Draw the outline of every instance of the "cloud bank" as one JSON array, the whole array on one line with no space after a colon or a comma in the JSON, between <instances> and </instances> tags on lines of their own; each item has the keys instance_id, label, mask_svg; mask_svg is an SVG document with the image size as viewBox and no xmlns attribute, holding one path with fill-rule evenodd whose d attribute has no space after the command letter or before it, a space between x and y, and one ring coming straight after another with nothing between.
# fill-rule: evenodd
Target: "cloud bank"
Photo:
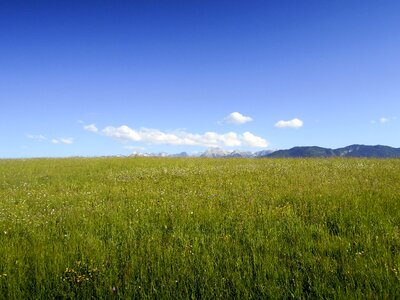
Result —
<instances>
[{"instance_id":1,"label":"cloud bank","mask_svg":"<svg viewBox=\"0 0 400 300\"><path fill-rule=\"evenodd\" d=\"M218 147L224 146L229 147L238 147L242 146L255 147L268 147L268 141L249 132L245 132L242 134L231 132L220 134L213 132L206 132L203 134L195 134L180 130L169 133L156 129L142 128L139 130L135 130L125 125L118 127L108 126L102 130L102 133L107 136L122 141L129 141L142 142L150 144L182 145L191 146Z\"/></svg>"},{"instance_id":2,"label":"cloud bank","mask_svg":"<svg viewBox=\"0 0 400 300\"><path fill-rule=\"evenodd\" d=\"M294 118L294 119L287 121L282 120L277 122L275 125L276 128L299 128L303 126L303 121L297 118Z\"/></svg>"}]
</instances>

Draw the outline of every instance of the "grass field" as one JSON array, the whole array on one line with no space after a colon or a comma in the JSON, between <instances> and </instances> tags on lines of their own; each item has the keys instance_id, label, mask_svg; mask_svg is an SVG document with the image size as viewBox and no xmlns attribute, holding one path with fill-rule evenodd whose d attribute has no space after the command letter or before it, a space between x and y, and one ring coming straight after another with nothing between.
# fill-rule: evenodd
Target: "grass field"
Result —
<instances>
[{"instance_id":1,"label":"grass field","mask_svg":"<svg viewBox=\"0 0 400 300\"><path fill-rule=\"evenodd\" d=\"M256 159L90 158L59 159L0 160L0 299L95 298L185 299L308 298L400 298L400 160L335 159Z\"/></svg>"}]
</instances>

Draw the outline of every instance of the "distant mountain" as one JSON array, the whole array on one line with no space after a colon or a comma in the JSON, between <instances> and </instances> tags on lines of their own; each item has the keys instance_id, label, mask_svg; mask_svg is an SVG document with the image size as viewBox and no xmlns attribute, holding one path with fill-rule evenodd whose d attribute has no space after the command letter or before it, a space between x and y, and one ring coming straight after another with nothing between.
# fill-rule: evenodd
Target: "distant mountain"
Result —
<instances>
[{"instance_id":1,"label":"distant mountain","mask_svg":"<svg viewBox=\"0 0 400 300\"><path fill-rule=\"evenodd\" d=\"M265 156L270 157L328 157L335 156L334 150L320 147L313 146L311 147L296 147L286 150L279 150L274 152L267 155Z\"/></svg>"},{"instance_id":2,"label":"distant mountain","mask_svg":"<svg viewBox=\"0 0 400 300\"><path fill-rule=\"evenodd\" d=\"M202 153L198 153L196 154L190 155L186 152L184 152L173 154L169 154L165 152L155 153L146 153L134 152L129 156L144 157L197 157L220 158L245 158L262 157L267 155L273 152L273 150L264 150L256 152L246 151L235 150L231 151L215 147L211 147Z\"/></svg>"},{"instance_id":3,"label":"distant mountain","mask_svg":"<svg viewBox=\"0 0 400 300\"><path fill-rule=\"evenodd\" d=\"M254 153L249 151L241 151L235 150L233 151L227 155L226 156L226 157L230 157L245 158L249 158L254 157Z\"/></svg>"},{"instance_id":4,"label":"distant mountain","mask_svg":"<svg viewBox=\"0 0 400 300\"><path fill-rule=\"evenodd\" d=\"M285 150L264 150L256 152L233 150L235 151L224 150L220 148L213 147L208 149L202 153L194 155L189 155L188 153L184 152L176 154L169 154L165 152L155 153L133 153L132 156L161 157L189 157L193 156L197 157L218 158L259 158L263 157L276 158L282 158L291 157L295 158L308 157L343 157L388 158L400 158L400 148L395 148L387 146L378 145L374 146L360 145L351 145L346 147L335 149L326 148L314 146L296 147Z\"/></svg>"},{"instance_id":5,"label":"distant mountain","mask_svg":"<svg viewBox=\"0 0 400 300\"><path fill-rule=\"evenodd\" d=\"M355 157L366 157L387 158L393 158L400 157L400 148L395 148L387 146L378 145L374 146L358 145L351 145L346 147L337 149L335 151L336 156Z\"/></svg>"},{"instance_id":6,"label":"distant mountain","mask_svg":"<svg viewBox=\"0 0 400 300\"><path fill-rule=\"evenodd\" d=\"M260 151L254 152L254 157L262 157L267 156L271 154L277 150L262 150Z\"/></svg>"},{"instance_id":7,"label":"distant mountain","mask_svg":"<svg viewBox=\"0 0 400 300\"><path fill-rule=\"evenodd\" d=\"M231 152L231 151L224 150L220 148L216 148L210 148L208 149L203 153L199 156L202 157L215 158L224 157L228 156Z\"/></svg>"},{"instance_id":8,"label":"distant mountain","mask_svg":"<svg viewBox=\"0 0 400 300\"><path fill-rule=\"evenodd\" d=\"M210 148L200 155L200 157L209 157L216 158L220 157L233 158L249 158L262 157L272 153L274 151L272 150L264 150L256 152L246 151L241 151L237 150L229 151L218 148Z\"/></svg>"},{"instance_id":9,"label":"distant mountain","mask_svg":"<svg viewBox=\"0 0 400 300\"><path fill-rule=\"evenodd\" d=\"M139 157L181 157L188 156L186 152L184 152L177 154L170 154L166 152L153 153L149 153L143 152L145 153L139 152L135 152L130 155L130 156Z\"/></svg>"},{"instance_id":10,"label":"distant mountain","mask_svg":"<svg viewBox=\"0 0 400 300\"><path fill-rule=\"evenodd\" d=\"M391 158L400 157L400 148L395 148L387 146L375 145L377 146L357 145L352 145L342 148L334 149L318 147L314 146L306 147L296 147L286 150L279 150L272 153L262 156L265 157L277 158L292 157L344 157L387 158Z\"/></svg>"},{"instance_id":11,"label":"distant mountain","mask_svg":"<svg viewBox=\"0 0 400 300\"><path fill-rule=\"evenodd\" d=\"M180 153L168 155L171 157L187 157L189 156L187 152L182 152Z\"/></svg>"}]
</instances>

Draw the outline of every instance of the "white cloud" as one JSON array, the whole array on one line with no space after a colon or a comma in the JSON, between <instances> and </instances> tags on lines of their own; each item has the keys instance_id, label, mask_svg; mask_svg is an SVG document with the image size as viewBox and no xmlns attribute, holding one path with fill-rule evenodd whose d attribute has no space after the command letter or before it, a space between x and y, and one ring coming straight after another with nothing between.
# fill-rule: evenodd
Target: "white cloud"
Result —
<instances>
[{"instance_id":1,"label":"white cloud","mask_svg":"<svg viewBox=\"0 0 400 300\"><path fill-rule=\"evenodd\" d=\"M267 147L268 145L267 141L264 139L260 137L256 136L249 132L245 132L244 134L243 132L243 141L245 145L253 147Z\"/></svg>"},{"instance_id":2,"label":"white cloud","mask_svg":"<svg viewBox=\"0 0 400 300\"><path fill-rule=\"evenodd\" d=\"M117 128L111 126L105 127L102 131L105 135L119 140L124 140L128 141L129 140L136 141L140 141L141 137L138 133L127 126L123 125Z\"/></svg>"},{"instance_id":3,"label":"white cloud","mask_svg":"<svg viewBox=\"0 0 400 300\"><path fill-rule=\"evenodd\" d=\"M55 139L55 138L50 141L54 144L73 144L74 142L73 138L59 138ZM48 139L45 136L41 135L35 135L27 134L26 137L30 139L33 139L39 141L44 141Z\"/></svg>"},{"instance_id":4,"label":"white cloud","mask_svg":"<svg viewBox=\"0 0 400 300\"><path fill-rule=\"evenodd\" d=\"M84 130L91 132L98 132L98 129L95 124L89 124L91 125L87 125L83 126Z\"/></svg>"},{"instance_id":5,"label":"white cloud","mask_svg":"<svg viewBox=\"0 0 400 300\"><path fill-rule=\"evenodd\" d=\"M203 134L199 134L189 133L182 130L178 130L171 133L163 132L157 129L142 128L139 130L132 129L125 125L117 127L108 126L102 130L103 134L109 137L122 141L131 141L142 142L150 144L184 145L191 146L219 147L223 146L230 147L239 147L243 146L260 147L265 147L269 145L266 140L260 137L256 136L249 132L245 132L243 135L233 132L229 132L224 134L219 134L215 132L206 132Z\"/></svg>"},{"instance_id":6,"label":"white cloud","mask_svg":"<svg viewBox=\"0 0 400 300\"><path fill-rule=\"evenodd\" d=\"M393 117L382 117L376 120L371 120L370 123L373 124L378 124L376 123L384 124L398 120L396 116Z\"/></svg>"},{"instance_id":7,"label":"white cloud","mask_svg":"<svg viewBox=\"0 0 400 300\"><path fill-rule=\"evenodd\" d=\"M52 139L52 143L55 144L72 144L74 143L73 138L59 138L57 139Z\"/></svg>"},{"instance_id":8,"label":"white cloud","mask_svg":"<svg viewBox=\"0 0 400 300\"><path fill-rule=\"evenodd\" d=\"M252 120L252 118L248 116L245 116L238 112L233 112L226 117L225 117L222 123L237 124L242 124L253 121Z\"/></svg>"},{"instance_id":9,"label":"white cloud","mask_svg":"<svg viewBox=\"0 0 400 300\"><path fill-rule=\"evenodd\" d=\"M183 143L183 142L179 137L174 134L169 133L165 133L157 129L141 128L138 134L139 134L142 140L149 143L154 144L164 144L179 145Z\"/></svg>"},{"instance_id":10,"label":"white cloud","mask_svg":"<svg viewBox=\"0 0 400 300\"><path fill-rule=\"evenodd\" d=\"M241 140L240 142L241 137L236 133L232 132L227 133L222 135L221 134L219 138L224 145L232 147L235 146L241 146Z\"/></svg>"},{"instance_id":11,"label":"white cloud","mask_svg":"<svg viewBox=\"0 0 400 300\"><path fill-rule=\"evenodd\" d=\"M137 146L133 146L129 145L128 146L124 146L124 150L125 149L133 151L139 151L137 152L141 151L143 151L146 149L143 147Z\"/></svg>"},{"instance_id":12,"label":"white cloud","mask_svg":"<svg viewBox=\"0 0 400 300\"><path fill-rule=\"evenodd\" d=\"M384 117L381 117L379 120L379 122L383 124L389 122L389 119Z\"/></svg>"},{"instance_id":13,"label":"white cloud","mask_svg":"<svg viewBox=\"0 0 400 300\"><path fill-rule=\"evenodd\" d=\"M41 135L37 135L27 134L26 136L27 138L39 141L43 141L47 139L46 137L40 134Z\"/></svg>"},{"instance_id":14,"label":"white cloud","mask_svg":"<svg viewBox=\"0 0 400 300\"><path fill-rule=\"evenodd\" d=\"M280 128L299 128L303 126L303 121L297 118L294 118L294 119L287 121L282 120L277 122L275 125L275 127Z\"/></svg>"}]
</instances>

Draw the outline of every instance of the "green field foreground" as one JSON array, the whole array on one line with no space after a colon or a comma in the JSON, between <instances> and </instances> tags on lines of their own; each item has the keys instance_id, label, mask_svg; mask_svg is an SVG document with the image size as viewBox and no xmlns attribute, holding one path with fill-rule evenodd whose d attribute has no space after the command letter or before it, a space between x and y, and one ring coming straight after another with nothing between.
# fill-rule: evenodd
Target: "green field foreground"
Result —
<instances>
[{"instance_id":1,"label":"green field foreground","mask_svg":"<svg viewBox=\"0 0 400 300\"><path fill-rule=\"evenodd\" d=\"M400 160L348 159L211 159L189 158L70 158L61 159L0 160L0 299L9 299L97 298L118 299L220 299L316 298L400 298Z\"/></svg>"}]
</instances>

